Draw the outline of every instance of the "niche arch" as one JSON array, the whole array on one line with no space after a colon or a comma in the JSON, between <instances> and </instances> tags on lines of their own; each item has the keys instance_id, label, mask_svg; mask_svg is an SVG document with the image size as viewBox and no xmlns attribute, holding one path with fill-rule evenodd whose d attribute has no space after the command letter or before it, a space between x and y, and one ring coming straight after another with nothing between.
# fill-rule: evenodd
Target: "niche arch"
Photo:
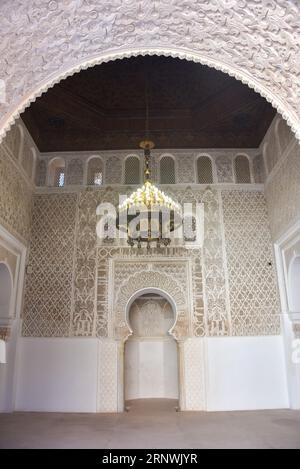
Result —
<instances>
[{"instance_id":1,"label":"niche arch","mask_svg":"<svg viewBox=\"0 0 300 469\"><path fill-rule=\"evenodd\" d=\"M127 303L125 313L125 317L127 324L128 328L132 335L132 331L130 323L129 316L130 310L134 302L141 297L145 295L152 294L158 295L160 297L164 298L171 306L173 313L174 320L172 325L168 332L168 334L172 335L172 331L177 321L177 309L176 304L172 297L165 291L160 288L144 288L134 293Z\"/></svg>"},{"instance_id":2,"label":"niche arch","mask_svg":"<svg viewBox=\"0 0 300 469\"><path fill-rule=\"evenodd\" d=\"M129 327L132 327L133 333L126 341L124 345L124 401L156 398L172 400L178 405L180 388L179 383L180 376L179 369L179 349L177 340L170 333L176 321L176 314L175 305L171 298L164 292L158 289L144 289L132 297L128 304L126 314Z\"/></svg>"},{"instance_id":3,"label":"niche arch","mask_svg":"<svg viewBox=\"0 0 300 469\"><path fill-rule=\"evenodd\" d=\"M125 342L132 332L128 322L128 306L140 295L142 291L159 291L169 301L176 312L176 321L169 333L177 340L185 340L190 334L190 326L189 321L191 314L186 296L183 290L176 280L166 274L155 271L142 271L130 276L126 281L122 283L117 292L114 301L112 323L112 335L114 338Z\"/></svg>"}]
</instances>

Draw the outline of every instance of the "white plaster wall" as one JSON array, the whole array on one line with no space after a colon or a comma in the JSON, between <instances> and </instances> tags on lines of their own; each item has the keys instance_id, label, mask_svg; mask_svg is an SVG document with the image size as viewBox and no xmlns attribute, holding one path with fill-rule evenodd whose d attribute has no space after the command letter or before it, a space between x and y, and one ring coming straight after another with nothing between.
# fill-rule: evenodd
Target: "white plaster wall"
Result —
<instances>
[{"instance_id":1,"label":"white plaster wall","mask_svg":"<svg viewBox=\"0 0 300 469\"><path fill-rule=\"evenodd\" d=\"M19 343L18 356L18 372L16 402L16 410L23 411L48 411L71 412L96 412L97 386L97 371L98 339L70 338L21 338Z\"/></svg>"},{"instance_id":2,"label":"white plaster wall","mask_svg":"<svg viewBox=\"0 0 300 469\"><path fill-rule=\"evenodd\" d=\"M15 366L16 348L17 338L19 334L19 321L15 320L11 327L11 331L9 340L5 344L6 359L6 363L0 363L0 412L10 412L14 410L14 405L15 391L14 384L15 370Z\"/></svg>"},{"instance_id":3,"label":"white plaster wall","mask_svg":"<svg viewBox=\"0 0 300 469\"><path fill-rule=\"evenodd\" d=\"M207 338L207 405L209 411L230 410L272 409L289 407L283 344L282 336L266 336L262 337L243 337Z\"/></svg>"},{"instance_id":4,"label":"white plaster wall","mask_svg":"<svg viewBox=\"0 0 300 469\"><path fill-rule=\"evenodd\" d=\"M206 402L206 409L211 411L289 408L282 337L276 335L268 337L237 337L193 339L202 343L203 347L193 347L193 357L187 356L185 369L191 359L199 365L189 377L187 384L194 397L201 396L204 391L207 397L201 397L201 401ZM101 388L100 376L97 384L98 362L101 358L99 346L100 342L96 339L58 339L21 338L18 349L18 372L16 402L16 410L33 411L96 412L97 390ZM140 343L128 340L126 353L130 354L132 370L134 363L141 363L140 372L130 373L130 384L126 391L126 399L156 397L178 398L177 365L177 349L175 341L154 341L148 340Z\"/></svg>"},{"instance_id":5,"label":"white plaster wall","mask_svg":"<svg viewBox=\"0 0 300 469\"><path fill-rule=\"evenodd\" d=\"M136 339L127 341L125 349L125 399L154 398L163 398L178 399L178 369L177 346L176 342L171 338L164 339L140 340Z\"/></svg>"}]
</instances>

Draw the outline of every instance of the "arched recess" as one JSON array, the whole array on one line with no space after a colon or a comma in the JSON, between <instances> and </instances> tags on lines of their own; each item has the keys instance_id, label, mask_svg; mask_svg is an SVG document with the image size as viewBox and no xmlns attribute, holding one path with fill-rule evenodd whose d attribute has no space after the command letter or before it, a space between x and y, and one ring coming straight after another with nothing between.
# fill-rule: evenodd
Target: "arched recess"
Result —
<instances>
[{"instance_id":1,"label":"arched recess","mask_svg":"<svg viewBox=\"0 0 300 469\"><path fill-rule=\"evenodd\" d=\"M103 161L101 157L97 155L93 155L87 160L86 165L86 184L88 185L95 186L99 186L103 185L104 181L104 168Z\"/></svg>"},{"instance_id":2,"label":"arched recess","mask_svg":"<svg viewBox=\"0 0 300 469\"><path fill-rule=\"evenodd\" d=\"M235 156L234 161L234 170L235 182L239 184L250 184L252 179L251 176L251 172L250 161L247 155L243 154L239 154Z\"/></svg>"},{"instance_id":3,"label":"arched recess","mask_svg":"<svg viewBox=\"0 0 300 469\"><path fill-rule=\"evenodd\" d=\"M124 165L124 184L129 185L137 185L140 183L141 175L141 168L140 159L138 156L134 155L128 155L125 160Z\"/></svg>"},{"instance_id":4,"label":"arched recess","mask_svg":"<svg viewBox=\"0 0 300 469\"><path fill-rule=\"evenodd\" d=\"M0 320L7 319L10 317L11 313L10 309L13 289L13 284L12 275L10 270L6 263L0 261Z\"/></svg>"},{"instance_id":5,"label":"arched recess","mask_svg":"<svg viewBox=\"0 0 300 469\"><path fill-rule=\"evenodd\" d=\"M290 306L291 312L300 314L300 256L296 256L298 257L295 257L291 264L289 275L290 299Z\"/></svg>"},{"instance_id":6,"label":"arched recess","mask_svg":"<svg viewBox=\"0 0 300 469\"><path fill-rule=\"evenodd\" d=\"M154 398L179 399L179 387L178 350L176 342L169 332L173 327L176 320L176 310L166 294L156 289L147 289L134 296L129 303L126 314L128 323L133 333L126 342L124 356L124 400Z\"/></svg>"},{"instance_id":7,"label":"arched recess","mask_svg":"<svg viewBox=\"0 0 300 469\"><path fill-rule=\"evenodd\" d=\"M176 320L170 333L176 340L183 340L190 335L189 321L191 314L189 310L186 294L178 283L172 278L166 274L155 271L149 271L145 270L131 276L123 283L115 294L113 302L111 332L114 338L125 341L131 335L132 331L128 322L128 309L136 298L143 292L157 292L168 300L176 313Z\"/></svg>"},{"instance_id":8,"label":"arched recess","mask_svg":"<svg viewBox=\"0 0 300 469\"><path fill-rule=\"evenodd\" d=\"M173 155L167 154L163 154L160 159L159 164L159 179L161 184L175 184L176 182L176 164L175 159Z\"/></svg>"},{"instance_id":9,"label":"arched recess","mask_svg":"<svg viewBox=\"0 0 300 469\"><path fill-rule=\"evenodd\" d=\"M48 165L47 176L47 182L49 186L58 187L63 187L65 184L65 161L64 159L59 157L55 157L50 161Z\"/></svg>"},{"instance_id":10,"label":"arched recess","mask_svg":"<svg viewBox=\"0 0 300 469\"><path fill-rule=\"evenodd\" d=\"M210 156L206 155L199 155L196 160L196 166L197 172L196 170L197 178L197 183L202 184L212 184L213 182L213 162Z\"/></svg>"}]
</instances>

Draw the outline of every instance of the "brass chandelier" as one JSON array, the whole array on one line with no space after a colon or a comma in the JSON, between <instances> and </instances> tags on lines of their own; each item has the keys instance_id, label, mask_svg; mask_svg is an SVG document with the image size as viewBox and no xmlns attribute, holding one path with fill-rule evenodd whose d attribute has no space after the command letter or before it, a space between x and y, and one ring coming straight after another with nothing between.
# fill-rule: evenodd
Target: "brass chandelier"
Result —
<instances>
[{"instance_id":1,"label":"brass chandelier","mask_svg":"<svg viewBox=\"0 0 300 469\"><path fill-rule=\"evenodd\" d=\"M150 163L151 151L154 147L154 143L150 140L146 139L140 143L140 147L144 149L144 159L145 163L144 176L144 184L134 192L123 202L118 206L117 228L122 231L127 233L127 241L130 246L140 248L145 244L149 250L152 247L170 246L171 241L171 233L182 224L181 207L151 182L151 174Z\"/></svg>"}]
</instances>

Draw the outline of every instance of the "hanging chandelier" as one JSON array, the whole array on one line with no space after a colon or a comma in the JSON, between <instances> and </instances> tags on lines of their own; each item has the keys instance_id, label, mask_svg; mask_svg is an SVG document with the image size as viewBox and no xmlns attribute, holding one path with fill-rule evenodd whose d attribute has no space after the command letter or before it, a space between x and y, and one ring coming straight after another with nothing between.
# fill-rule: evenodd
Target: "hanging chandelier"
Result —
<instances>
[{"instance_id":1,"label":"hanging chandelier","mask_svg":"<svg viewBox=\"0 0 300 469\"><path fill-rule=\"evenodd\" d=\"M150 140L145 140L140 143L140 147L144 149L144 159L145 163L144 176L144 184L134 192L120 204L118 208L117 227L120 230L127 233L127 241L130 246L140 248L145 244L149 250L152 247L170 246L171 241L171 233L182 224L182 218L180 205L173 201L172 198L156 187L151 181L151 176L150 161L151 151L154 147L154 143Z\"/></svg>"}]
</instances>

